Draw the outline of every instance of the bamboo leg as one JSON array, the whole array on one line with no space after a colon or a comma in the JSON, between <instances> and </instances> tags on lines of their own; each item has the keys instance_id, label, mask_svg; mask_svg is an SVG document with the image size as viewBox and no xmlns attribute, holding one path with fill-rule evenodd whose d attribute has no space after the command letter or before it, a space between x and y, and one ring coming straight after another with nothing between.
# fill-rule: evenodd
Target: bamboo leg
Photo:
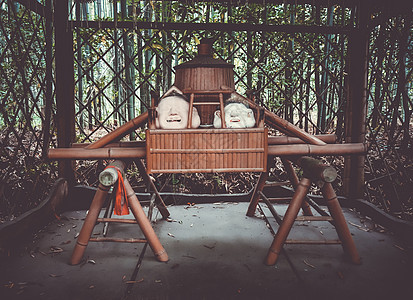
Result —
<instances>
[{"instance_id":1,"label":"bamboo leg","mask_svg":"<svg viewBox=\"0 0 413 300\"><path fill-rule=\"evenodd\" d=\"M161 244L144 212L140 203L135 193L129 183L127 179L124 179L124 183L130 208L137 221L153 252L157 260L163 262L168 262L168 256L165 250Z\"/></svg>"},{"instance_id":2,"label":"bamboo leg","mask_svg":"<svg viewBox=\"0 0 413 300\"><path fill-rule=\"evenodd\" d=\"M302 204L311 184L311 180L307 178L303 178L297 187L292 199L284 216L283 221L279 228L275 237L270 247L265 260L265 265L274 265L276 262L280 253L289 233L298 214Z\"/></svg>"},{"instance_id":3,"label":"bamboo leg","mask_svg":"<svg viewBox=\"0 0 413 300\"><path fill-rule=\"evenodd\" d=\"M361 260L358 253L354 242L352 238L342 211L342 209L337 198L336 194L333 189L331 183L325 183L322 189L323 196L326 201L327 199L327 206L334 221L335 227L340 240L341 240L344 252L348 255L353 263L357 264L361 264Z\"/></svg>"},{"instance_id":4,"label":"bamboo leg","mask_svg":"<svg viewBox=\"0 0 413 300\"><path fill-rule=\"evenodd\" d=\"M102 207L109 190L109 187L106 187L101 184L99 184L98 188L92 201L90 208L78 237L77 241L70 260L70 264L73 265L79 264L82 258L87 246Z\"/></svg>"},{"instance_id":5,"label":"bamboo leg","mask_svg":"<svg viewBox=\"0 0 413 300\"><path fill-rule=\"evenodd\" d=\"M253 217L255 213L260 197L260 191L261 193L269 176L269 171L274 158L273 157L269 157L267 163L267 171L260 174L259 180L254 189L246 215L250 217Z\"/></svg>"},{"instance_id":6,"label":"bamboo leg","mask_svg":"<svg viewBox=\"0 0 413 300\"><path fill-rule=\"evenodd\" d=\"M293 167L291 161L281 158L281 160L289 177L294 189L295 190L299 183L299 181L298 177L295 172ZM302 206L303 214L306 216L313 216L310 205L305 201L303 201Z\"/></svg>"},{"instance_id":7,"label":"bamboo leg","mask_svg":"<svg viewBox=\"0 0 413 300\"><path fill-rule=\"evenodd\" d=\"M170 214L161 196L156 188L156 187L152 180L147 173L146 169L141 159L137 159L137 166L140 173L146 182L151 188L155 194L156 196L156 200L155 202L157 207L161 214L164 219L169 218Z\"/></svg>"}]
</instances>

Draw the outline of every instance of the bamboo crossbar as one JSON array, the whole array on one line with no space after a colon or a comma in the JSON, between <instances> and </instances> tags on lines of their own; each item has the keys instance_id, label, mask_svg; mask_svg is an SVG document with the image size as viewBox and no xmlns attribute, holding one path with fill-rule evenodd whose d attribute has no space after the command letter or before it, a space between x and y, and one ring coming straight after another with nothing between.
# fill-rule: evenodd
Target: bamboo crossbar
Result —
<instances>
[{"instance_id":1,"label":"bamboo crossbar","mask_svg":"<svg viewBox=\"0 0 413 300\"><path fill-rule=\"evenodd\" d=\"M339 240L293 240L289 239L284 242L284 244L298 244L317 245L338 245L343 243Z\"/></svg>"},{"instance_id":2,"label":"bamboo crossbar","mask_svg":"<svg viewBox=\"0 0 413 300\"><path fill-rule=\"evenodd\" d=\"M185 94L193 94L206 95L217 94L215 95L224 94L231 94L232 92L232 90L231 89L217 90L197 90L187 89L183 89L182 93L183 92Z\"/></svg>"},{"instance_id":3,"label":"bamboo crossbar","mask_svg":"<svg viewBox=\"0 0 413 300\"><path fill-rule=\"evenodd\" d=\"M118 223L133 224L137 224L137 221L133 219L129 219L113 218L98 218L97 221L100 222Z\"/></svg>"},{"instance_id":4,"label":"bamboo crossbar","mask_svg":"<svg viewBox=\"0 0 413 300\"><path fill-rule=\"evenodd\" d=\"M291 197L275 197L277 198L271 197L273 198L268 198L268 201L271 203L282 202L289 201L293 198Z\"/></svg>"},{"instance_id":5,"label":"bamboo crossbar","mask_svg":"<svg viewBox=\"0 0 413 300\"><path fill-rule=\"evenodd\" d=\"M295 220L298 221L333 221L334 219L332 217L328 216L297 216Z\"/></svg>"},{"instance_id":6,"label":"bamboo crossbar","mask_svg":"<svg viewBox=\"0 0 413 300\"><path fill-rule=\"evenodd\" d=\"M146 154L146 150L145 147L127 148L122 148L114 147L112 148L84 149L76 148L61 148L49 149L48 155L49 159L75 159L79 160L86 159L105 159L138 158L144 158Z\"/></svg>"},{"instance_id":7,"label":"bamboo crossbar","mask_svg":"<svg viewBox=\"0 0 413 300\"><path fill-rule=\"evenodd\" d=\"M306 142L296 137L286 136L268 136L268 145L281 145L298 144L302 144ZM145 147L146 141L141 140L139 141L126 141L112 142L102 147L106 148L124 148L141 147ZM336 142L337 138L336 134L319 134L314 136L319 139L328 144L332 144ZM73 148L84 148L92 144L90 143L74 143L70 146ZM213 103L216 104L218 103Z\"/></svg>"},{"instance_id":8,"label":"bamboo crossbar","mask_svg":"<svg viewBox=\"0 0 413 300\"><path fill-rule=\"evenodd\" d=\"M132 243L146 243L147 241L146 239L128 238L118 238L100 237L96 237L88 239L91 242L113 242Z\"/></svg>"},{"instance_id":9,"label":"bamboo crossbar","mask_svg":"<svg viewBox=\"0 0 413 300\"><path fill-rule=\"evenodd\" d=\"M124 147L117 147L93 149L76 148L59 148L49 149L48 155L49 159L75 159L79 160L86 159L100 159L143 158L146 156L146 151L145 147L128 148ZM268 155L277 156L308 155L348 155L365 154L365 145L361 143L354 143L352 144L331 144L327 146L310 145L306 144L274 145L270 145L268 148ZM217 149L222 152L229 150L230 149ZM206 151L211 149L204 149L201 151ZM187 149L184 151L191 151L193 150ZM252 148L256 150L260 148ZM163 152L167 150L159 150Z\"/></svg>"}]
</instances>

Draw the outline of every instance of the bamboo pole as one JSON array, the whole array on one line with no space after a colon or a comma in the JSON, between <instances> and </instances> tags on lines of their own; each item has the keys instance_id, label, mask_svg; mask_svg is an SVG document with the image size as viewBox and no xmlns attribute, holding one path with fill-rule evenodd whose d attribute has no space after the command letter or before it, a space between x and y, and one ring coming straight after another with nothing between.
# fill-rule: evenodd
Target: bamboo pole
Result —
<instances>
[{"instance_id":1,"label":"bamboo pole","mask_svg":"<svg viewBox=\"0 0 413 300\"><path fill-rule=\"evenodd\" d=\"M284 216L283 221L279 228L275 237L270 247L265 260L265 265L274 265L278 259L280 253L290 231L301 207L301 205L311 185L311 180L307 178L303 178L298 185L291 201Z\"/></svg>"},{"instance_id":2,"label":"bamboo pole","mask_svg":"<svg viewBox=\"0 0 413 300\"><path fill-rule=\"evenodd\" d=\"M281 158L281 159L290 181L295 191L299 184L299 180L297 175L292 165L291 161L288 160L284 158ZM307 201L303 201L303 202L301 207L305 216L313 216L310 205L309 205Z\"/></svg>"},{"instance_id":3,"label":"bamboo pole","mask_svg":"<svg viewBox=\"0 0 413 300\"><path fill-rule=\"evenodd\" d=\"M268 139L268 144L270 145L297 144L302 144L306 142L301 139L296 137L286 136L269 136ZM319 135L315 135L315 137L328 144L332 144L336 143L338 137L334 134L321 134Z\"/></svg>"},{"instance_id":4,"label":"bamboo pole","mask_svg":"<svg viewBox=\"0 0 413 300\"><path fill-rule=\"evenodd\" d=\"M110 159L133 158L144 158L146 155L146 147L126 148L113 147L113 148L88 149L84 148L61 148L49 149L48 156L49 159ZM365 145L361 143L354 143L352 144L333 144L326 146L322 146L303 144L277 145L272 145L268 147L268 155L274 156L313 155L356 155L365 153Z\"/></svg>"},{"instance_id":5,"label":"bamboo pole","mask_svg":"<svg viewBox=\"0 0 413 300\"><path fill-rule=\"evenodd\" d=\"M147 111L135 118L127 122L113 131L109 133L100 139L94 142L86 147L88 149L95 149L100 148L124 136L137 128L142 125L147 121L148 117L148 111Z\"/></svg>"},{"instance_id":6,"label":"bamboo pole","mask_svg":"<svg viewBox=\"0 0 413 300\"><path fill-rule=\"evenodd\" d=\"M306 143L299 138L288 136L268 136L268 145L282 145L297 144L301 144ZM105 145L101 148L115 147L113 148L120 147L126 148L141 147L145 147L147 141L120 141L118 142L113 142ZM322 134L314 136L328 144L332 144L336 143L337 137L335 134ZM73 148L84 148L92 144L90 143L74 143L70 145Z\"/></svg>"},{"instance_id":7,"label":"bamboo pole","mask_svg":"<svg viewBox=\"0 0 413 300\"><path fill-rule=\"evenodd\" d=\"M345 252L349 256L353 263L357 264L361 264L361 260L357 251L356 247L349 230L340 205L337 198L336 194L333 189L331 183L325 183L322 188L322 193L325 200L327 200L327 206L334 221L335 228L339 237L342 242L342 245Z\"/></svg>"},{"instance_id":8,"label":"bamboo pole","mask_svg":"<svg viewBox=\"0 0 413 300\"><path fill-rule=\"evenodd\" d=\"M267 169L266 171L261 173L259 179L259 180L255 187L252 195L250 200L249 207L248 207L246 215L250 217L253 217L255 213L260 197L260 193L263 189L267 180L269 175L269 171L271 167L274 162L274 158L270 157L267 162Z\"/></svg>"},{"instance_id":9,"label":"bamboo pole","mask_svg":"<svg viewBox=\"0 0 413 300\"><path fill-rule=\"evenodd\" d=\"M119 148L116 147L112 148L106 148L92 149L66 148L61 148L49 149L48 155L49 159L109 159L132 158L144 158L146 155L146 151L145 147L127 148Z\"/></svg>"},{"instance_id":10,"label":"bamboo pole","mask_svg":"<svg viewBox=\"0 0 413 300\"><path fill-rule=\"evenodd\" d=\"M136 161L139 172L140 173L142 177L151 188L155 194L157 199L156 203L157 207L161 214L164 219L169 218L170 214L164 202L155 185L152 180L148 174L146 169L141 159L137 159Z\"/></svg>"},{"instance_id":11,"label":"bamboo pole","mask_svg":"<svg viewBox=\"0 0 413 300\"><path fill-rule=\"evenodd\" d=\"M109 191L109 187L106 187L101 184L100 183L93 199L87 215L84 222L81 230L77 239L77 241L70 260L70 265L75 265L79 264L88 245L89 240L91 236L97 220L105 199Z\"/></svg>"},{"instance_id":12,"label":"bamboo pole","mask_svg":"<svg viewBox=\"0 0 413 300\"><path fill-rule=\"evenodd\" d=\"M349 35L348 48L348 86L346 114L346 142L355 143L364 143L366 131L367 99L368 53L369 37L368 24L370 9L368 4L361 2L359 9L360 22L358 30ZM364 191L364 155L345 157L344 175L343 182L346 196L352 198L362 198Z\"/></svg>"},{"instance_id":13,"label":"bamboo pole","mask_svg":"<svg viewBox=\"0 0 413 300\"><path fill-rule=\"evenodd\" d=\"M327 183L334 182L337 177L337 171L331 166L325 164L318 160L311 157L301 157L296 160L297 164L303 168L304 172L304 177L310 178L314 180L321 180Z\"/></svg>"},{"instance_id":14,"label":"bamboo pole","mask_svg":"<svg viewBox=\"0 0 413 300\"><path fill-rule=\"evenodd\" d=\"M151 248L157 260L163 262L167 262L169 259L167 254L165 250L161 244L150 223L134 191L130 185L127 179L125 177L124 182L125 188L130 208L138 223L138 224L147 240L149 245Z\"/></svg>"},{"instance_id":15,"label":"bamboo pole","mask_svg":"<svg viewBox=\"0 0 413 300\"><path fill-rule=\"evenodd\" d=\"M326 146L311 145L305 144L283 145L272 145L268 147L268 155L278 156L309 155L352 155L363 154L366 152L365 145L361 143L355 143L351 144L333 144Z\"/></svg>"}]
</instances>

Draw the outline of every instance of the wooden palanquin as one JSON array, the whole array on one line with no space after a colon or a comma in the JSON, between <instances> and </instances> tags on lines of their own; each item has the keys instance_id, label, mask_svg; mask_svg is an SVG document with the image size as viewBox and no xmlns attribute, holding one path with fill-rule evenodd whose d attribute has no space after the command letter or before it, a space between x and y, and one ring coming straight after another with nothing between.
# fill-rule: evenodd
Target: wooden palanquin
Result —
<instances>
[{"instance_id":1,"label":"wooden palanquin","mask_svg":"<svg viewBox=\"0 0 413 300\"><path fill-rule=\"evenodd\" d=\"M147 154L147 167L149 173L179 173L202 172L261 172L266 171L268 142L268 133L266 128L230 129L190 129L178 130L148 129L146 132Z\"/></svg>"}]
</instances>

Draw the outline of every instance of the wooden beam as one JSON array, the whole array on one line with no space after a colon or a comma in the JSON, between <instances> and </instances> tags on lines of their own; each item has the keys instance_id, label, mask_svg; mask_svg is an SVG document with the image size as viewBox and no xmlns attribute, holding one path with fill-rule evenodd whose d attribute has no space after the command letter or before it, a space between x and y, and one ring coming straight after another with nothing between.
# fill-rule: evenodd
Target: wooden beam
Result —
<instances>
[{"instance_id":1,"label":"wooden beam","mask_svg":"<svg viewBox=\"0 0 413 300\"><path fill-rule=\"evenodd\" d=\"M55 33L55 64L57 120L57 139L59 147L69 147L74 140L75 134L75 123L74 86L73 37L71 28L68 25L68 0L55 1L55 15L54 19ZM67 179L69 183L74 183L74 173L71 161L61 161L59 164L59 176Z\"/></svg>"}]
</instances>

